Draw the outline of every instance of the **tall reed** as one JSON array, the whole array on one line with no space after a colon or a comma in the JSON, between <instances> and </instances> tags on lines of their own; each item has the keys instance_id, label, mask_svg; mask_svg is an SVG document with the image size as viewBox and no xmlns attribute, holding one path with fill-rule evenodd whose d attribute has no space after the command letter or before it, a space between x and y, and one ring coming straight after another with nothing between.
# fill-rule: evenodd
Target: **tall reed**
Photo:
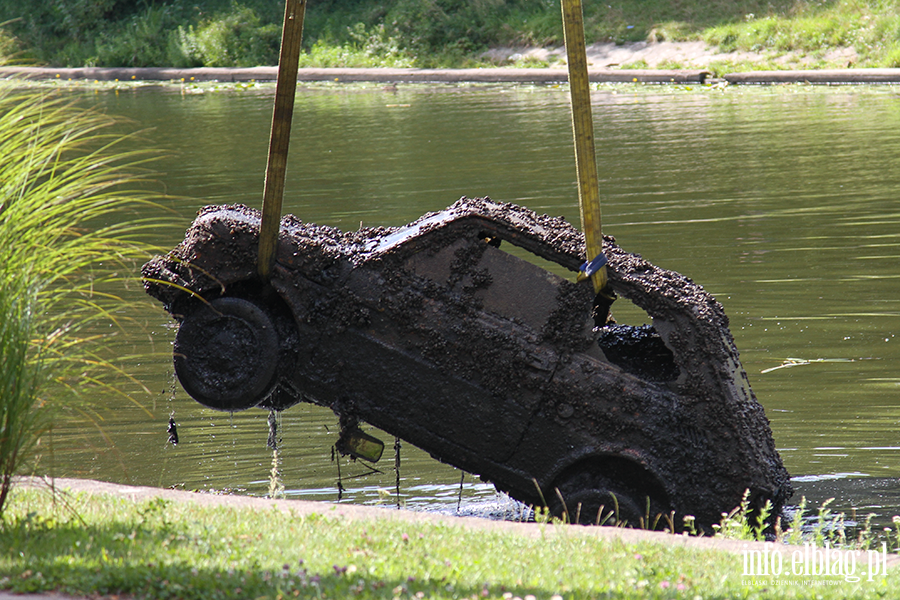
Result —
<instances>
[{"instance_id":1,"label":"tall reed","mask_svg":"<svg viewBox=\"0 0 900 600\"><path fill-rule=\"evenodd\" d=\"M0 516L12 483L11 479L22 457L28 454L45 426L44 413L34 405L42 373L40 358L31 346L34 330L34 294L24 286L24 279L4 271L0 280Z\"/></svg>"},{"instance_id":2,"label":"tall reed","mask_svg":"<svg viewBox=\"0 0 900 600\"><path fill-rule=\"evenodd\" d=\"M36 457L35 450L60 406L90 414L88 391L101 386L111 387L109 374L117 372L116 360L103 350L108 338L97 325L121 325L121 280L136 272L134 263L148 254L140 239L146 224L134 218L136 208L150 203L150 194L141 190L146 176L145 165L152 158L148 153L119 150L122 137L113 131L114 120L97 112L77 108L73 102L62 97L9 84L0 84L0 337L0 517L14 476Z\"/></svg>"}]
</instances>

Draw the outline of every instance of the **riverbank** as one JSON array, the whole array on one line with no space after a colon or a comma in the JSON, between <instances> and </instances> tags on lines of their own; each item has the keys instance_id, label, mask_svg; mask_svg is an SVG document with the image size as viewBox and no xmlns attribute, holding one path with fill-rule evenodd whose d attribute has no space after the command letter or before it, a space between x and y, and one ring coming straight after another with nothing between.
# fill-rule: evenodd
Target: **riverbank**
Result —
<instances>
[{"instance_id":1,"label":"riverbank","mask_svg":"<svg viewBox=\"0 0 900 600\"><path fill-rule=\"evenodd\" d=\"M796 574L805 552L814 557L812 547L722 539L694 537L608 527L574 527L541 523L512 523L366 506L229 496L110 484L96 481L63 479L53 481L54 495L43 480L19 481L0 540L0 600L26 596L33 598L273 598L302 597L419 599L424 598L523 598L569 600L594 598L755 597L805 597L808 590L823 598L879 598L899 584L898 556L877 551L853 553L830 549L830 560L840 557L842 572L774 575L767 570L776 556ZM748 577L748 557L767 561L766 575Z\"/></svg>"},{"instance_id":2,"label":"riverbank","mask_svg":"<svg viewBox=\"0 0 900 600\"><path fill-rule=\"evenodd\" d=\"M226 494L218 494L116 484L101 481L66 478L53 479L27 478L18 484L29 489L55 491L67 496L89 495L111 497L138 504L157 501L186 503L206 508L226 508L254 511L277 511L300 517L331 517L362 526L368 521L381 520L404 524L427 524L459 527L471 531L507 533L533 539L543 539L552 531L559 533L561 529L570 529L569 533L630 544L652 543L706 551L717 551L740 555L748 549L761 551L773 547L772 543L741 541L716 537L704 537L670 534L662 532L616 527L584 527L560 528L532 522L501 521L479 517L459 516L367 505L266 498ZM893 566L900 565L900 554L890 555L889 564Z\"/></svg>"},{"instance_id":3,"label":"riverbank","mask_svg":"<svg viewBox=\"0 0 900 600\"><path fill-rule=\"evenodd\" d=\"M727 73L720 77L705 69L628 69L598 68L594 66L589 69L589 80L596 83L698 84L725 82L731 84L767 84L800 83L831 85L884 84L900 84L900 69L838 69L754 71ZM513 68L497 67L472 69L358 68L301 68L298 72L298 82L366 82L395 83L512 83L555 84L567 82L568 76L566 68ZM0 67L0 79L117 81L206 82L257 82L276 81L277 67L223 68L205 67L186 69L152 67L144 68L72 68Z\"/></svg>"}]
</instances>

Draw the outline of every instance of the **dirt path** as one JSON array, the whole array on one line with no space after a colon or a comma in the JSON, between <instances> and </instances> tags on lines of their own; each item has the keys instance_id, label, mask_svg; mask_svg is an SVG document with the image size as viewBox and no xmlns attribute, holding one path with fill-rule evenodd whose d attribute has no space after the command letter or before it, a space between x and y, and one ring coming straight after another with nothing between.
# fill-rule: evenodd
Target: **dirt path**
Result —
<instances>
[{"instance_id":1,"label":"dirt path","mask_svg":"<svg viewBox=\"0 0 900 600\"><path fill-rule=\"evenodd\" d=\"M737 52L723 53L701 41L684 42L636 42L623 44L597 43L586 46L588 65L598 68L610 68L644 63L648 68L654 69L675 64L684 69L706 69L713 63L726 61L731 62L761 63L771 61L777 65L801 70L813 64L814 60L840 67L849 67L859 59L853 48L843 48L829 51L822 56L815 59L798 52L789 52L776 55L751 52ZM494 48L484 55L496 61L523 59L546 60L551 66L565 61L565 47L545 48Z\"/></svg>"}]
</instances>

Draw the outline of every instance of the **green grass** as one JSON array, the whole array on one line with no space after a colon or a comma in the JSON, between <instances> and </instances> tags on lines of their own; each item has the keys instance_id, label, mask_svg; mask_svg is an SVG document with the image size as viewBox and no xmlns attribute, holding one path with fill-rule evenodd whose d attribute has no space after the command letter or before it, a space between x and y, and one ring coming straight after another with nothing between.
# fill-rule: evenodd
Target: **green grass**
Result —
<instances>
[{"instance_id":1,"label":"green grass","mask_svg":"<svg viewBox=\"0 0 900 600\"><path fill-rule=\"evenodd\" d=\"M794 52L809 56L814 60L827 51L846 47L855 49L859 57L855 66L872 67L900 67L900 3L889 1L867 1L843 0L838 2L799 3L797 9L787 14L756 14L749 11L744 19L710 28L702 32L702 39L726 52L739 50L778 54Z\"/></svg>"},{"instance_id":2,"label":"green grass","mask_svg":"<svg viewBox=\"0 0 900 600\"><path fill-rule=\"evenodd\" d=\"M18 592L58 590L74 594L126 594L141 598L527 598L664 598L807 597L811 589L822 598L879 598L900 584L900 577L893 572L870 581L840 582L829 586L744 585L742 555L681 547L664 536L658 541L630 543L598 536L593 528L531 524L531 532L470 529L454 522L412 521L396 519L349 520L323 507L321 514L301 515L283 510L201 506L194 503L157 499L139 502L105 495L80 495L54 500L47 491L16 487L6 520L0 527L0 588Z\"/></svg>"},{"instance_id":3,"label":"green grass","mask_svg":"<svg viewBox=\"0 0 900 600\"><path fill-rule=\"evenodd\" d=\"M33 62L55 66L251 66L277 63L283 4L264 0L147 0L138 3L125 0L79 0L63 3L52 0L0 0L0 53L20 62ZM750 68L783 68L836 66L823 57L828 50L850 47L859 55L855 66L900 67L900 0L726 0L670 2L666 0L583 0L587 41L610 42L703 40L726 51L744 50L765 54L769 59ZM563 43L559 0L312 0L307 10L304 38L306 66L386 66L453 67L486 65L480 53L491 47L512 45L553 46ZM794 62L776 60L787 53L795 53ZM740 65L721 63L720 71Z\"/></svg>"}]
</instances>

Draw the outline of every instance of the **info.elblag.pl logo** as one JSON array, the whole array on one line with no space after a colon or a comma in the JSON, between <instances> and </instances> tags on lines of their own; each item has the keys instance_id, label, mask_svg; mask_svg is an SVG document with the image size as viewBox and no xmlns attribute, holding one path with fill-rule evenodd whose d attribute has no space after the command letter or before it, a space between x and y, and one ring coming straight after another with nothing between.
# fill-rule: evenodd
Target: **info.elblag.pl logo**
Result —
<instances>
[{"instance_id":1,"label":"info.elblag.pl logo","mask_svg":"<svg viewBox=\"0 0 900 600\"><path fill-rule=\"evenodd\" d=\"M771 546L767 544L751 548L746 545L742 551L743 561L743 584L748 585L793 585L836 584L842 582L874 581L876 577L886 576L888 558L886 542L882 542L881 549L861 551L835 549L830 547L830 543L826 542L824 548L807 543L792 550L788 547Z\"/></svg>"}]
</instances>

